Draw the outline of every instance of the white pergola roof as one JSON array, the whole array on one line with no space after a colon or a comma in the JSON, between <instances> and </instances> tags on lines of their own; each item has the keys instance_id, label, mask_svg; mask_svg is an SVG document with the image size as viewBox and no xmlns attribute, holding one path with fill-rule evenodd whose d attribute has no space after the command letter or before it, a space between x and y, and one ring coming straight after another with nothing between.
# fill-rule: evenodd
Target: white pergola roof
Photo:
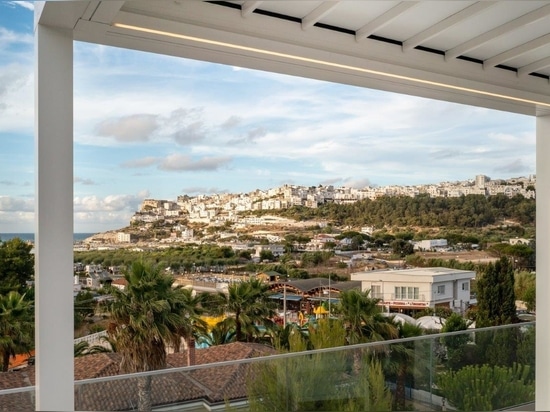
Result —
<instances>
[{"instance_id":1,"label":"white pergola roof","mask_svg":"<svg viewBox=\"0 0 550 412\"><path fill-rule=\"evenodd\" d=\"M39 410L72 410L74 406L74 377L72 352L73 182L73 40L95 43L324 80L536 116L537 156L537 287L538 300L537 365L546 365L550 338L548 323L550 300L544 299L550 288L550 161L550 2L546 1L325 1L243 1L209 2L194 0L96 0L92 1L49 1L35 5L36 80L35 84L36 172L35 234L37 271L36 328L37 339L36 404ZM549 368L536 367L536 406L538 410L550 410Z\"/></svg>"},{"instance_id":2,"label":"white pergola roof","mask_svg":"<svg viewBox=\"0 0 550 412\"><path fill-rule=\"evenodd\" d=\"M96 43L319 79L532 115L539 109L550 109L550 2L543 1L261 1L135 0L123 1L101 1L48 2L39 16L40 24L71 29L75 40Z\"/></svg>"}]
</instances>

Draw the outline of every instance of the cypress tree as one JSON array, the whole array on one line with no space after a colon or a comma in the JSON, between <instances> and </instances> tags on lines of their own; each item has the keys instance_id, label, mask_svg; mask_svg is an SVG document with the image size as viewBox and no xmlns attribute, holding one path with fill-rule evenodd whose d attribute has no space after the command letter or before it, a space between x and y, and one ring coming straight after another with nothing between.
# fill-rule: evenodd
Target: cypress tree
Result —
<instances>
[{"instance_id":1,"label":"cypress tree","mask_svg":"<svg viewBox=\"0 0 550 412\"><path fill-rule=\"evenodd\" d=\"M475 322L478 328L482 327L503 325L517 322L514 287L514 273L510 260L504 257L493 264L489 264L483 272L478 283L478 315ZM516 353L518 337L518 331L514 329L497 330L487 331L476 337L477 346L482 360L492 365L510 365L516 361Z\"/></svg>"},{"instance_id":2,"label":"cypress tree","mask_svg":"<svg viewBox=\"0 0 550 412\"><path fill-rule=\"evenodd\" d=\"M517 319L516 314L514 284L514 272L510 260L503 256L498 262L488 264L481 274L481 276L477 284L478 292L478 316L475 324L479 327L500 325L514 323Z\"/></svg>"}]
</instances>

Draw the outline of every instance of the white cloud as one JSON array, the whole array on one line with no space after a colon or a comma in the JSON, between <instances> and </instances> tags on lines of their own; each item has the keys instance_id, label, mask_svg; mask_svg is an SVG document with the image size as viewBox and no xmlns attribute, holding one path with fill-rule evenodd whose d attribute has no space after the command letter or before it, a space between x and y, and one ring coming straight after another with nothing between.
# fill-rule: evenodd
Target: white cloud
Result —
<instances>
[{"instance_id":1,"label":"white cloud","mask_svg":"<svg viewBox=\"0 0 550 412\"><path fill-rule=\"evenodd\" d=\"M0 63L0 131L21 132L32 133L34 120L33 87L34 81L31 67L13 63L3 66Z\"/></svg>"},{"instance_id":2,"label":"white cloud","mask_svg":"<svg viewBox=\"0 0 550 412\"><path fill-rule=\"evenodd\" d=\"M211 194L215 194L228 193L228 191L226 190L214 187L194 186L190 187L186 187L181 190L182 193L185 193L191 195Z\"/></svg>"},{"instance_id":3,"label":"white cloud","mask_svg":"<svg viewBox=\"0 0 550 412\"><path fill-rule=\"evenodd\" d=\"M15 44L19 44L32 45L34 44L33 35L26 33L18 33L0 26L0 46L2 49L6 49L11 46Z\"/></svg>"},{"instance_id":4,"label":"white cloud","mask_svg":"<svg viewBox=\"0 0 550 412\"><path fill-rule=\"evenodd\" d=\"M149 114L136 114L132 115L108 119L101 122L97 125L95 130L98 135L106 137L112 137L116 140L122 142L141 142L148 141L151 135L158 127L157 116Z\"/></svg>"},{"instance_id":5,"label":"white cloud","mask_svg":"<svg viewBox=\"0 0 550 412\"><path fill-rule=\"evenodd\" d=\"M73 182L77 184L88 185L97 185L95 184L97 183L90 179L78 177L76 175L73 180Z\"/></svg>"},{"instance_id":6,"label":"white cloud","mask_svg":"<svg viewBox=\"0 0 550 412\"><path fill-rule=\"evenodd\" d=\"M28 10L34 11L35 7L34 3L30 1L6 1L7 4L11 4L19 6Z\"/></svg>"},{"instance_id":7,"label":"white cloud","mask_svg":"<svg viewBox=\"0 0 550 412\"><path fill-rule=\"evenodd\" d=\"M189 156L180 154L173 154L168 156L160 163L159 168L163 170L172 171L213 171L227 165L231 160L231 158L222 156L220 157L204 157L197 160L193 159Z\"/></svg>"},{"instance_id":8,"label":"white cloud","mask_svg":"<svg viewBox=\"0 0 550 412\"><path fill-rule=\"evenodd\" d=\"M34 232L34 201L33 199L10 196L0 196L0 224L1 232L13 233Z\"/></svg>"},{"instance_id":9,"label":"white cloud","mask_svg":"<svg viewBox=\"0 0 550 412\"><path fill-rule=\"evenodd\" d=\"M34 202L31 198L31 200L23 198L19 198L8 196L0 196L0 211L5 212L17 212L21 211L26 212L32 212L34 209Z\"/></svg>"},{"instance_id":10,"label":"white cloud","mask_svg":"<svg viewBox=\"0 0 550 412\"><path fill-rule=\"evenodd\" d=\"M131 216L138 210L141 203L144 199L150 196L149 191L141 191L134 195L126 194L109 195L104 197L92 196L75 197L74 202L75 218L75 232L90 232L110 230L117 228L125 227L129 225Z\"/></svg>"},{"instance_id":11,"label":"white cloud","mask_svg":"<svg viewBox=\"0 0 550 412\"><path fill-rule=\"evenodd\" d=\"M159 162L159 158L153 157L145 157L143 158L135 159L124 162L121 165L121 167L126 168L143 168L151 166L156 164Z\"/></svg>"}]
</instances>

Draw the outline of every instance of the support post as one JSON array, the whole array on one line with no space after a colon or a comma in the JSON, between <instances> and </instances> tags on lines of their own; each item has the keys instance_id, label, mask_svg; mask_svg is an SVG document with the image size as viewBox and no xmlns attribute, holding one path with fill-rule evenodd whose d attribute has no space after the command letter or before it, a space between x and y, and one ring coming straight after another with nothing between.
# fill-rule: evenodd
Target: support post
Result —
<instances>
[{"instance_id":1,"label":"support post","mask_svg":"<svg viewBox=\"0 0 550 412\"><path fill-rule=\"evenodd\" d=\"M37 24L35 30L35 151L36 155L35 174L35 270L36 290L35 294L36 374L36 410L74 411L74 389L73 274L73 41L71 33Z\"/></svg>"},{"instance_id":2,"label":"support post","mask_svg":"<svg viewBox=\"0 0 550 412\"><path fill-rule=\"evenodd\" d=\"M550 113L545 113L537 116L536 123L536 258L536 293L537 297L536 304L537 317L536 330L536 384L535 411L550 410L550 392L547 387L550 380L550 370L547 366L550 361L548 350L550 346L550 301L547 296L550 291L550 160Z\"/></svg>"}]
</instances>

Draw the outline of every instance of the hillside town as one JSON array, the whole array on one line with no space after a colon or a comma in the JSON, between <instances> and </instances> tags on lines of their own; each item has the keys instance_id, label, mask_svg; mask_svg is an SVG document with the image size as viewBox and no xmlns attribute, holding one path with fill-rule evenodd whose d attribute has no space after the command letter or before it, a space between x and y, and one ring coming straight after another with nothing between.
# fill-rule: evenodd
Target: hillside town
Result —
<instances>
[{"instance_id":1,"label":"hillside town","mask_svg":"<svg viewBox=\"0 0 550 412\"><path fill-rule=\"evenodd\" d=\"M227 194L203 195L192 197L186 195L178 196L177 201L149 199L144 200L140 211L136 212L132 218L132 222L148 222L185 216L189 222L209 223L216 220L227 221L237 221L239 212L283 209L295 206L314 208L326 203L347 204L367 199L374 200L383 196L407 196L414 197L424 194L434 197L458 197L472 194L490 196L501 194L511 197L521 195L527 198L535 198L535 189L536 177L532 175L518 178L493 180L485 175L478 175L472 180L413 186L401 186L395 185L358 189L349 187L319 186L304 187L304 186L287 185L267 190L258 190L245 194Z\"/></svg>"},{"instance_id":2,"label":"hillside town","mask_svg":"<svg viewBox=\"0 0 550 412\"><path fill-rule=\"evenodd\" d=\"M470 195L496 196L503 195L509 198L519 195L529 199L535 199L535 194L536 175L506 179L493 179L484 175L478 175L472 180L412 186L392 186L370 187L359 189L349 187L285 185L267 190L258 190L248 193L232 194L228 193L196 196L180 195L176 200L156 199L145 199L131 218L130 224L127 228L94 235L81 244L75 246L76 250L120 246L138 243L146 238L148 246L158 246L163 244L214 241L221 244L229 240L234 248L236 234L252 230L254 237L264 239L271 243L276 243L284 240L280 234L314 225L321 227L328 225L326 221L318 221L298 222L292 219L266 214L295 206L315 208L327 203L342 204L350 204L367 199L375 200L384 196L396 197L401 196L416 197L421 195L435 197L455 198ZM321 250L326 242L334 242L333 236L319 235L303 248L310 250ZM370 236L375 228L368 226L356 229ZM171 229L168 231L154 230L160 226ZM208 227L218 227L214 236ZM144 236L152 231L154 236ZM251 213L262 211L263 215ZM283 253L274 249L273 253ZM262 227L268 229L262 232Z\"/></svg>"}]
</instances>

